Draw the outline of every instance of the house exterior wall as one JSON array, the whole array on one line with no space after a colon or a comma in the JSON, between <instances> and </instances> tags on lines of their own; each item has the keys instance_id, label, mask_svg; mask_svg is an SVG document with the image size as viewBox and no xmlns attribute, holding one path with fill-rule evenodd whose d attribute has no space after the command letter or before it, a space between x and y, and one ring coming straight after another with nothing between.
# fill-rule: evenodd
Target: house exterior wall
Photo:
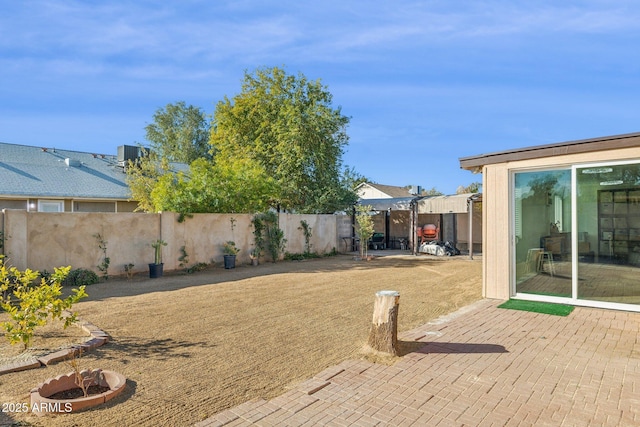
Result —
<instances>
[{"instance_id":1,"label":"house exterior wall","mask_svg":"<svg viewBox=\"0 0 640 427\"><path fill-rule=\"evenodd\" d=\"M22 209L30 211L38 211L38 200L63 202L64 212L133 212L137 207L139 203L125 200L103 200L81 199L76 198L72 199L52 198L39 198L11 197L8 196L0 198L0 210L5 209Z\"/></svg>"},{"instance_id":2,"label":"house exterior wall","mask_svg":"<svg viewBox=\"0 0 640 427\"><path fill-rule=\"evenodd\" d=\"M0 218L5 239L3 249L9 264L21 269L44 270L52 271L54 267L70 265L74 268L86 268L101 274L97 266L101 264L104 255L98 246L96 235L100 234L107 243L107 255L110 259L109 275L124 274L124 265L134 264L133 272L146 272L148 263L153 262L154 251L150 244L159 239L166 241L168 246L163 247L163 262L167 271L180 269L181 246L185 248L189 258L188 264L222 262L222 243L232 239L241 251L238 255L238 263L250 263L249 255L254 243L252 220L253 214L196 214L180 222L178 213L166 212L156 214L134 213L58 213L28 212L24 210L3 210ZM285 250L292 253L303 253L305 246L304 234L299 229L301 220L306 220L312 230L311 245L314 252L325 253L345 246L337 237L337 215L301 215L279 214L281 228L287 241ZM263 260L268 259L268 254L263 254Z\"/></svg>"},{"instance_id":3,"label":"house exterior wall","mask_svg":"<svg viewBox=\"0 0 640 427\"><path fill-rule=\"evenodd\" d=\"M358 189L358 195L360 199L376 199L391 198L389 195L373 187L365 185ZM363 204L367 204L364 201Z\"/></svg>"},{"instance_id":4,"label":"house exterior wall","mask_svg":"<svg viewBox=\"0 0 640 427\"><path fill-rule=\"evenodd\" d=\"M513 246L511 229L513 228L511 214L513 207L510 178L512 171L540 168L569 167L575 164L640 159L640 147L633 147L594 152L565 155L560 149L555 156L528 160L491 164L483 167L483 221L485 225L483 232L483 296L488 298L505 299L511 297L511 289L510 278L512 277L511 254Z\"/></svg>"}]
</instances>

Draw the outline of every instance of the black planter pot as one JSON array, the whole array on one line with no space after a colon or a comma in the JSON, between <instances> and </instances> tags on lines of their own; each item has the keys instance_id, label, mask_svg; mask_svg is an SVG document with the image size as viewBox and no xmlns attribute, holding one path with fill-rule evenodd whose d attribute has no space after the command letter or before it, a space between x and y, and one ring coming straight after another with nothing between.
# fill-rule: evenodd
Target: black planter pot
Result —
<instances>
[{"instance_id":1,"label":"black planter pot","mask_svg":"<svg viewBox=\"0 0 640 427\"><path fill-rule=\"evenodd\" d=\"M149 265L149 277L151 278L155 278L162 277L163 275L163 263L159 264L152 263L150 264Z\"/></svg>"},{"instance_id":2,"label":"black planter pot","mask_svg":"<svg viewBox=\"0 0 640 427\"><path fill-rule=\"evenodd\" d=\"M224 268L227 269L231 269L235 268L236 255L224 255Z\"/></svg>"}]
</instances>

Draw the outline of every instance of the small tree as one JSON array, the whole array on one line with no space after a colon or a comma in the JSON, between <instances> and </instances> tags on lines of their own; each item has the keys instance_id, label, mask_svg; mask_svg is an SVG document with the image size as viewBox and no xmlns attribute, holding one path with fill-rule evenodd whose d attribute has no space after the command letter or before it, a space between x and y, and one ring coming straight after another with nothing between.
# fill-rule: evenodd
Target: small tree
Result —
<instances>
[{"instance_id":1,"label":"small tree","mask_svg":"<svg viewBox=\"0 0 640 427\"><path fill-rule=\"evenodd\" d=\"M34 283L39 276L39 272L27 269L23 272L14 267L7 268L0 258L0 290L3 294L0 298L0 307L7 312L11 320L0 323L0 327L4 329L11 344L22 342L23 348L27 349L37 327L45 326L50 316L53 319L64 319L64 328L76 321L76 313L64 317L64 310L69 309L82 298L86 297L85 286L72 290L72 294L63 300L59 298L62 293L62 282L69 273L71 267L55 268L55 272L47 279L41 278L40 284ZM10 288L12 292L7 292Z\"/></svg>"},{"instance_id":2,"label":"small tree","mask_svg":"<svg viewBox=\"0 0 640 427\"><path fill-rule=\"evenodd\" d=\"M374 233L374 225L373 220L369 212L372 211L372 207L368 205L356 205L356 224L357 222L356 233L360 240L360 254L363 259L367 257L368 241Z\"/></svg>"}]
</instances>

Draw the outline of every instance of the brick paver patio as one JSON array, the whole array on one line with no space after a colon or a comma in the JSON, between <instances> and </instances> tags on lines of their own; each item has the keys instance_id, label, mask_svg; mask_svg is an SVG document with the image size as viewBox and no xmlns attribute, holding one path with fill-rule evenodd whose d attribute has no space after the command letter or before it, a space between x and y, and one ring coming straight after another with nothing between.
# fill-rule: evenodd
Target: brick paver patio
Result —
<instances>
[{"instance_id":1,"label":"brick paver patio","mask_svg":"<svg viewBox=\"0 0 640 427\"><path fill-rule=\"evenodd\" d=\"M284 394L269 401L257 399L222 412L197 424L198 427L259 425L264 426L383 426L640 426L640 314L578 307L567 317L562 317L496 308L500 301L483 300L456 313L400 335L400 340L425 342L418 351L408 354L397 364L389 366L351 360L329 368Z\"/></svg>"}]
</instances>

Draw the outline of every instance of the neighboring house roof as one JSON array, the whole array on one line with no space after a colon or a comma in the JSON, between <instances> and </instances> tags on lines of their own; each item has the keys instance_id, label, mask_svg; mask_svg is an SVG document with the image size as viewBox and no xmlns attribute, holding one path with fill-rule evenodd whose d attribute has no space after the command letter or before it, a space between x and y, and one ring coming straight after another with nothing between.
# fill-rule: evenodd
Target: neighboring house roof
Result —
<instances>
[{"instance_id":1,"label":"neighboring house roof","mask_svg":"<svg viewBox=\"0 0 640 427\"><path fill-rule=\"evenodd\" d=\"M378 211L383 211L389 209L395 211L401 210L406 211L411 210L411 203L417 198L414 196L410 197L396 198L368 199L365 199L359 204L369 206Z\"/></svg>"},{"instance_id":2,"label":"neighboring house roof","mask_svg":"<svg viewBox=\"0 0 640 427\"><path fill-rule=\"evenodd\" d=\"M0 143L0 196L52 198L77 198L127 200L130 198L130 190L125 181L126 177L123 167L119 165L117 155L107 155L51 148Z\"/></svg>"},{"instance_id":3,"label":"neighboring house roof","mask_svg":"<svg viewBox=\"0 0 640 427\"><path fill-rule=\"evenodd\" d=\"M130 192L125 180L126 175L117 164L116 156L102 155L66 150L0 143L0 195L6 196L57 197L118 199L129 199Z\"/></svg>"},{"instance_id":4,"label":"neighboring house roof","mask_svg":"<svg viewBox=\"0 0 640 427\"><path fill-rule=\"evenodd\" d=\"M472 156L460 158L460 168L479 172L482 166L518 160L524 160L548 157L559 155L584 153L625 148L640 146L640 133L625 134L580 140L551 144L528 147Z\"/></svg>"},{"instance_id":5,"label":"neighboring house roof","mask_svg":"<svg viewBox=\"0 0 640 427\"><path fill-rule=\"evenodd\" d=\"M361 195L361 189L364 190L363 186L364 187L368 186L381 192L388 196L390 198L394 198L411 197L412 195L409 189L402 187L386 185L365 182L360 184L356 188L356 192Z\"/></svg>"},{"instance_id":6,"label":"neighboring house roof","mask_svg":"<svg viewBox=\"0 0 640 427\"><path fill-rule=\"evenodd\" d=\"M482 193L466 193L464 194L434 196L417 196L397 198L369 199L361 203L379 211L383 211L389 209L395 211L402 210L406 211L411 210L414 203L417 205L417 214L435 214L458 213L467 213L470 199L477 203L482 201Z\"/></svg>"},{"instance_id":7,"label":"neighboring house roof","mask_svg":"<svg viewBox=\"0 0 640 427\"><path fill-rule=\"evenodd\" d=\"M418 214L429 213L435 213L439 214L452 213L469 213L469 201L480 202L482 201L482 193L466 193L464 194L447 195L424 197L417 202L418 209L417 210Z\"/></svg>"}]
</instances>

